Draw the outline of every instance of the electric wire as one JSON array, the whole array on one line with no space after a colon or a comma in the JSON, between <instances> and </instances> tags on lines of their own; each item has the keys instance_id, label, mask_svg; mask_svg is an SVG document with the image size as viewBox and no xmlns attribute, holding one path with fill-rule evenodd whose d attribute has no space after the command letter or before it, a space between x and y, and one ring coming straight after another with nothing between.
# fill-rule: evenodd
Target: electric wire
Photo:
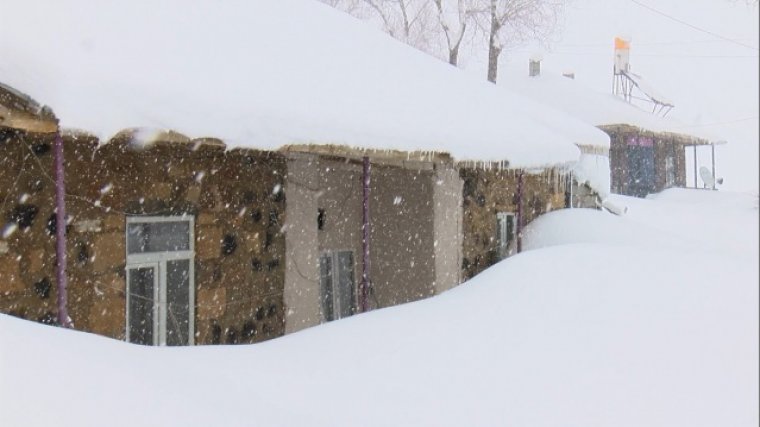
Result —
<instances>
[{"instance_id":1,"label":"electric wire","mask_svg":"<svg viewBox=\"0 0 760 427\"><path fill-rule=\"evenodd\" d=\"M751 49L756 51L760 50L757 47L740 42L734 39L729 38L697 26L661 11L641 2L638 0L629 0L633 3L662 16L693 29L718 38L731 43Z\"/></svg>"}]
</instances>

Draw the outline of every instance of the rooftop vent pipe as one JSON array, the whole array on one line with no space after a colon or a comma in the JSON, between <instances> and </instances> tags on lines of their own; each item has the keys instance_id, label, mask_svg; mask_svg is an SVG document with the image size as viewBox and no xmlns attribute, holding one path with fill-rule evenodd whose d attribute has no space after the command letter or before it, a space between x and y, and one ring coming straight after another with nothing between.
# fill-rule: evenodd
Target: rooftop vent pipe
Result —
<instances>
[{"instance_id":1,"label":"rooftop vent pipe","mask_svg":"<svg viewBox=\"0 0 760 427\"><path fill-rule=\"evenodd\" d=\"M535 77L540 75L540 64L542 59L540 55L533 55L529 60L529 76L531 77Z\"/></svg>"}]
</instances>

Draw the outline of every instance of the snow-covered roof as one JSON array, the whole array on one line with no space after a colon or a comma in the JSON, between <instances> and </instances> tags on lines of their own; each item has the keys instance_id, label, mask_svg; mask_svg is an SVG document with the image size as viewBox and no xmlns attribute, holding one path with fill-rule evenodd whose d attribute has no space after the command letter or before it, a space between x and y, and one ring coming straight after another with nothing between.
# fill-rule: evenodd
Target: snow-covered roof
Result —
<instances>
[{"instance_id":1,"label":"snow-covered roof","mask_svg":"<svg viewBox=\"0 0 760 427\"><path fill-rule=\"evenodd\" d=\"M682 135L717 143L721 142L721 138L697 126L691 126L669 117L661 117L639 108L610 93L599 92L573 79L542 70L542 74L534 77L512 73L501 81L501 85L520 94L573 115L585 122L594 126L615 125L629 125L655 132L665 132Z\"/></svg>"},{"instance_id":2,"label":"snow-covered roof","mask_svg":"<svg viewBox=\"0 0 760 427\"><path fill-rule=\"evenodd\" d=\"M53 108L63 126L85 129L105 139L128 127L170 128L193 137L217 136L233 147L277 148L285 144L330 143L365 148L448 152L459 160L509 161L512 167L533 167L576 161L580 153L573 143L590 138L602 139L580 121L551 118L560 114L526 106L508 91L485 82L475 81L457 69L410 48L336 10L312 0L204 1L166 0L154 2L93 2L85 0L15 2L3 5L4 22L0 29L0 80L20 89Z\"/></svg>"}]
</instances>

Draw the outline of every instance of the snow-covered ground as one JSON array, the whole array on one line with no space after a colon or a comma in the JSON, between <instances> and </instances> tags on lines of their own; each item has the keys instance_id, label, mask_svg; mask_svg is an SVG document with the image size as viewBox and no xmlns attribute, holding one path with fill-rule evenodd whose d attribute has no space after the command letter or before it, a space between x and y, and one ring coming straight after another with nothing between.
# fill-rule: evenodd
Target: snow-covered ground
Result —
<instances>
[{"instance_id":1,"label":"snow-covered ground","mask_svg":"<svg viewBox=\"0 0 760 427\"><path fill-rule=\"evenodd\" d=\"M140 347L92 335L40 325L0 315L0 424L11 426L193 425L340 426L463 426L755 426L758 422L758 196L694 190L671 190L644 201L613 195L615 203L629 207L626 216L577 209L554 212L533 223L527 231L526 251L499 264L452 291L428 300L359 315L257 345L177 348Z\"/></svg>"}]
</instances>

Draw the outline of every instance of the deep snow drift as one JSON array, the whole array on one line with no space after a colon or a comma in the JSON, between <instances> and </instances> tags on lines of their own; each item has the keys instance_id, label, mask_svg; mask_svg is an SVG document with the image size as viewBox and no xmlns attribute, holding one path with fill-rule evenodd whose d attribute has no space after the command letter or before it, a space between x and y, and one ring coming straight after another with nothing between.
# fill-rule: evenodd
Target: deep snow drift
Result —
<instances>
[{"instance_id":1,"label":"deep snow drift","mask_svg":"<svg viewBox=\"0 0 760 427\"><path fill-rule=\"evenodd\" d=\"M647 201L615 196L615 202L629 208L626 216L576 209L556 212L539 219L529 228L525 246L535 248L508 259L454 290L427 300L356 316L257 345L180 348L144 347L0 316L0 424L9 426L194 425L338 426L445 425L576 426L753 426L758 424L758 196L694 190L670 190Z\"/></svg>"}]
</instances>

